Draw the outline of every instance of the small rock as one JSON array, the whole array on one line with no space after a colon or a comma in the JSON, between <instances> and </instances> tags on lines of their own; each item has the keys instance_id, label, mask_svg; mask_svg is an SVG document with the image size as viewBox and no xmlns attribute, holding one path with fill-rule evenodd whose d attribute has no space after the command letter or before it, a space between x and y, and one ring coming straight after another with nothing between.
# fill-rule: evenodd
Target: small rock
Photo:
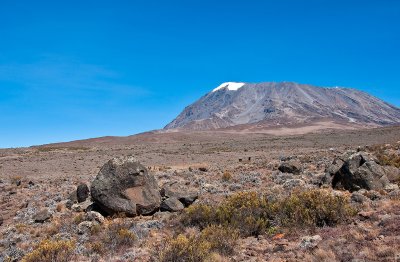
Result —
<instances>
[{"instance_id":1,"label":"small rock","mask_svg":"<svg viewBox=\"0 0 400 262\"><path fill-rule=\"evenodd\" d=\"M322 240L321 236L317 235L313 235L315 236L307 236L303 237L300 243L300 247L303 248L308 249L316 247L321 240Z\"/></svg>"},{"instance_id":2,"label":"small rock","mask_svg":"<svg viewBox=\"0 0 400 262\"><path fill-rule=\"evenodd\" d=\"M387 177L391 183L396 183L394 182L400 181L400 169L393 166L384 166L385 173Z\"/></svg>"},{"instance_id":3,"label":"small rock","mask_svg":"<svg viewBox=\"0 0 400 262\"><path fill-rule=\"evenodd\" d=\"M77 227L77 230L78 234L85 234L89 232L93 225L93 222L89 221L85 221L81 222Z\"/></svg>"},{"instance_id":4,"label":"small rock","mask_svg":"<svg viewBox=\"0 0 400 262\"><path fill-rule=\"evenodd\" d=\"M88 210L88 209L93 203L93 202L89 200L85 200L87 201L78 204L74 204L71 206L71 210L75 212L80 212Z\"/></svg>"},{"instance_id":5,"label":"small rock","mask_svg":"<svg viewBox=\"0 0 400 262\"><path fill-rule=\"evenodd\" d=\"M184 205L176 198L174 197L172 197L165 200L161 203L160 208L161 211L165 211L176 212L181 210L184 209Z\"/></svg>"},{"instance_id":6,"label":"small rock","mask_svg":"<svg viewBox=\"0 0 400 262\"><path fill-rule=\"evenodd\" d=\"M80 184L77 188L76 192L78 204L79 203L83 202L88 198L89 194L89 189L87 185L85 184Z\"/></svg>"},{"instance_id":7,"label":"small rock","mask_svg":"<svg viewBox=\"0 0 400 262\"><path fill-rule=\"evenodd\" d=\"M207 172L208 171L207 167L199 167L199 169L198 167L199 171L203 172Z\"/></svg>"},{"instance_id":8,"label":"small rock","mask_svg":"<svg viewBox=\"0 0 400 262\"><path fill-rule=\"evenodd\" d=\"M296 187L304 186L305 184L306 183L302 180L300 179L290 179L286 181L283 185L284 188L287 189L292 189Z\"/></svg>"},{"instance_id":9,"label":"small rock","mask_svg":"<svg viewBox=\"0 0 400 262\"><path fill-rule=\"evenodd\" d=\"M388 192L388 197L391 199L400 199L400 189L398 189L393 191L389 193Z\"/></svg>"},{"instance_id":10,"label":"small rock","mask_svg":"<svg viewBox=\"0 0 400 262\"><path fill-rule=\"evenodd\" d=\"M359 216L361 220L366 220L371 218L376 214L372 211L362 211L358 213Z\"/></svg>"},{"instance_id":11,"label":"small rock","mask_svg":"<svg viewBox=\"0 0 400 262\"><path fill-rule=\"evenodd\" d=\"M85 218L83 218L87 221L95 221L99 223L99 224L103 224L105 222L105 218L99 213L94 211L90 211L85 214Z\"/></svg>"},{"instance_id":12,"label":"small rock","mask_svg":"<svg viewBox=\"0 0 400 262\"><path fill-rule=\"evenodd\" d=\"M66 208L71 209L74 204L74 202L70 199L68 199L65 203Z\"/></svg>"},{"instance_id":13,"label":"small rock","mask_svg":"<svg viewBox=\"0 0 400 262\"><path fill-rule=\"evenodd\" d=\"M4 218L0 217L0 227L3 223L3 219Z\"/></svg>"},{"instance_id":14,"label":"small rock","mask_svg":"<svg viewBox=\"0 0 400 262\"><path fill-rule=\"evenodd\" d=\"M397 184L391 183L387 185L386 185L384 189L385 191L390 192L394 191L399 189L399 186Z\"/></svg>"},{"instance_id":15,"label":"small rock","mask_svg":"<svg viewBox=\"0 0 400 262\"><path fill-rule=\"evenodd\" d=\"M301 168L301 163L297 161L290 161L286 162L282 162L278 168L281 172L285 173L300 174L302 167Z\"/></svg>"},{"instance_id":16,"label":"small rock","mask_svg":"<svg viewBox=\"0 0 400 262\"><path fill-rule=\"evenodd\" d=\"M358 203L364 203L369 200L367 197L362 194L358 192L353 192L351 196L351 201Z\"/></svg>"},{"instance_id":17,"label":"small rock","mask_svg":"<svg viewBox=\"0 0 400 262\"><path fill-rule=\"evenodd\" d=\"M164 224L161 222L157 220L150 220L146 221L140 222L134 225L130 230L133 231L138 238L141 239L147 236L151 230L157 230L157 231L162 228L163 228Z\"/></svg>"},{"instance_id":18,"label":"small rock","mask_svg":"<svg viewBox=\"0 0 400 262\"><path fill-rule=\"evenodd\" d=\"M387 222L391 220L392 216L390 214L386 214L384 215L380 215L379 218L378 226L384 227L385 225L386 227Z\"/></svg>"},{"instance_id":19,"label":"small rock","mask_svg":"<svg viewBox=\"0 0 400 262\"><path fill-rule=\"evenodd\" d=\"M363 195L365 195L370 199L374 201L382 199L382 196L378 191L372 190L368 191L365 191L367 192Z\"/></svg>"},{"instance_id":20,"label":"small rock","mask_svg":"<svg viewBox=\"0 0 400 262\"><path fill-rule=\"evenodd\" d=\"M42 209L33 216L33 220L37 223L43 223L51 218L52 216L48 210L49 209L43 208L45 209Z\"/></svg>"}]
</instances>

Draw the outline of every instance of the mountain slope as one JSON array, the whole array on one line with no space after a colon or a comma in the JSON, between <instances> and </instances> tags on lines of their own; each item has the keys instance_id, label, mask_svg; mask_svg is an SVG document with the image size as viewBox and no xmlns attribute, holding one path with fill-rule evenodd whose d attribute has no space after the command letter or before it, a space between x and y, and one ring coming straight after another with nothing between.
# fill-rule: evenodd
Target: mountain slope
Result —
<instances>
[{"instance_id":1,"label":"mountain slope","mask_svg":"<svg viewBox=\"0 0 400 262\"><path fill-rule=\"evenodd\" d=\"M325 88L288 82L275 83L271 82L254 84L226 82L222 84L185 109L170 123L164 129L202 130L223 128L246 124L260 124L266 126L281 126L308 123L319 120L331 120L373 126L386 126L400 123L400 109L364 92L348 88Z\"/></svg>"}]
</instances>

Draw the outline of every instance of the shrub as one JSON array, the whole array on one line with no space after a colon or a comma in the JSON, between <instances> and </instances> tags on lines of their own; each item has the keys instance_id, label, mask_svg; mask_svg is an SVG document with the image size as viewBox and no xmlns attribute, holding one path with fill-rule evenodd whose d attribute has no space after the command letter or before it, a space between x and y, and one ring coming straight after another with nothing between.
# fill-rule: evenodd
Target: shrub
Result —
<instances>
[{"instance_id":1,"label":"shrub","mask_svg":"<svg viewBox=\"0 0 400 262\"><path fill-rule=\"evenodd\" d=\"M269 226L269 219L268 215L269 211L269 207L267 202L264 198L259 196L254 192L241 192L228 197L216 210L218 224L232 227L238 229L243 236L259 235L265 233Z\"/></svg>"},{"instance_id":2,"label":"shrub","mask_svg":"<svg viewBox=\"0 0 400 262\"><path fill-rule=\"evenodd\" d=\"M384 152L378 152L376 155L376 156L381 164L384 165L394 166L395 167L400 168L400 156L395 154L387 154Z\"/></svg>"},{"instance_id":3,"label":"shrub","mask_svg":"<svg viewBox=\"0 0 400 262\"><path fill-rule=\"evenodd\" d=\"M166 247L161 253L159 258L161 262L201 262L206 260L210 255L211 246L208 242L202 241L194 236L187 237L183 235L176 236L178 237L167 240Z\"/></svg>"},{"instance_id":4,"label":"shrub","mask_svg":"<svg viewBox=\"0 0 400 262\"><path fill-rule=\"evenodd\" d=\"M222 255L230 255L234 253L234 248L236 244L239 237L239 233L238 230L227 227L216 226L214 225L206 228L201 232L201 236L202 241L207 241L210 245L211 251L217 252Z\"/></svg>"},{"instance_id":5,"label":"shrub","mask_svg":"<svg viewBox=\"0 0 400 262\"><path fill-rule=\"evenodd\" d=\"M199 204L197 205L192 205L185 209L185 212L182 218L182 221L184 225L199 226L200 228L204 228L209 225L217 223L216 222L216 214L214 208L212 206L204 204Z\"/></svg>"},{"instance_id":6,"label":"shrub","mask_svg":"<svg viewBox=\"0 0 400 262\"><path fill-rule=\"evenodd\" d=\"M225 182L230 181L232 178L232 176L230 172L226 171L225 171L222 176L222 180Z\"/></svg>"},{"instance_id":7,"label":"shrub","mask_svg":"<svg viewBox=\"0 0 400 262\"><path fill-rule=\"evenodd\" d=\"M215 226L206 227L198 236L194 235L194 234L187 236L181 234L174 238L167 240L166 246L160 254L159 258L161 262L195 262L210 261L215 251L216 252L223 255L228 255L233 254L239 234L236 230L230 228Z\"/></svg>"},{"instance_id":8,"label":"shrub","mask_svg":"<svg viewBox=\"0 0 400 262\"><path fill-rule=\"evenodd\" d=\"M308 227L316 226L320 227L325 226L333 226L340 223L345 222L352 216L356 214L355 210L350 206L348 198L341 196L333 195L328 191L317 189L300 192L295 192L290 196L279 201L273 205L275 220L282 226L288 227L297 226L304 226Z\"/></svg>"},{"instance_id":9,"label":"shrub","mask_svg":"<svg viewBox=\"0 0 400 262\"><path fill-rule=\"evenodd\" d=\"M22 260L24 262L38 262L36 261L45 262L68 262L73 260L75 245L75 241L62 241L64 240L57 241L45 240L40 242L38 246L30 253L25 256Z\"/></svg>"},{"instance_id":10,"label":"shrub","mask_svg":"<svg viewBox=\"0 0 400 262\"><path fill-rule=\"evenodd\" d=\"M77 225L84 221L84 214L80 213L81 214L76 215L73 220L73 223Z\"/></svg>"},{"instance_id":11,"label":"shrub","mask_svg":"<svg viewBox=\"0 0 400 262\"><path fill-rule=\"evenodd\" d=\"M11 178L10 176L11 183L14 184L18 184L18 181L19 183L22 179L22 176L12 176Z\"/></svg>"},{"instance_id":12,"label":"shrub","mask_svg":"<svg viewBox=\"0 0 400 262\"><path fill-rule=\"evenodd\" d=\"M104 254L105 252L104 244L102 242L98 241L90 243L89 244L89 249L94 253L100 254Z\"/></svg>"},{"instance_id":13,"label":"shrub","mask_svg":"<svg viewBox=\"0 0 400 262\"><path fill-rule=\"evenodd\" d=\"M377 158L380 164L382 165L386 165L393 166L399 168L400 168L400 155L395 153L391 153L386 150L385 146L379 145L374 145L376 146L371 146L368 148L370 152L374 154ZM391 146L392 150L396 151L400 149L399 146Z\"/></svg>"},{"instance_id":14,"label":"shrub","mask_svg":"<svg viewBox=\"0 0 400 262\"><path fill-rule=\"evenodd\" d=\"M99 234L102 228L100 224L94 224L90 229L90 231L92 235L96 235Z\"/></svg>"},{"instance_id":15,"label":"shrub","mask_svg":"<svg viewBox=\"0 0 400 262\"><path fill-rule=\"evenodd\" d=\"M253 192L244 192L238 193L229 197L219 205L215 206L207 205L194 205L188 208L183 215L182 220L183 224L193 226L197 226L201 229L211 225L219 225L236 229L238 230L241 236L255 236L265 233L276 233L276 228L272 225L278 225L284 227L300 226L309 227L317 226L319 227L327 225L330 226L345 222L357 212L350 205L348 198L341 196L334 196L330 192L318 189L299 192L295 192L288 197L271 202Z\"/></svg>"},{"instance_id":16,"label":"shrub","mask_svg":"<svg viewBox=\"0 0 400 262\"><path fill-rule=\"evenodd\" d=\"M233 228L238 229L241 235L246 236L262 234L268 229L269 225L268 212L269 208L266 200L262 197L257 196L256 192L241 192L229 197L220 205L215 207L207 205L193 205L187 209L183 216L182 222L187 225L198 226L202 229L210 225L220 225Z\"/></svg>"},{"instance_id":17,"label":"shrub","mask_svg":"<svg viewBox=\"0 0 400 262\"><path fill-rule=\"evenodd\" d=\"M135 243L136 237L134 233L128 230L130 226L129 223L117 222L109 225L106 231L104 236L104 240L105 244L108 244L111 249L114 250L114 249L118 250L122 248L131 246Z\"/></svg>"}]
</instances>

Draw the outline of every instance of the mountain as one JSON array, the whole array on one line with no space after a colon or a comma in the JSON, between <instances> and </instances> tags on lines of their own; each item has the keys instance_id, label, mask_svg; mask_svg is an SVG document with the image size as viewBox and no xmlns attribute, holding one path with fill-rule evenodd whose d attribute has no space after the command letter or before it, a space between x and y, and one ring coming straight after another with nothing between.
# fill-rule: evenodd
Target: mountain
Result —
<instances>
[{"instance_id":1,"label":"mountain","mask_svg":"<svg viewBox=\"0 0 400 262\"><path fill-rule=\"evenodd\" d=\"M400 123L400 109L366 93L355 89L338 87L328 88L289 82L244 83L228 82L222 84L202 97L194 103L188 106L170 123L163 129L200 130L205 130L232 127L240 125L250 125L254 124L269 127L312 123L318 121L331 121L356 125L377 126L395 125Z\"/></svg>"}]
</instances>

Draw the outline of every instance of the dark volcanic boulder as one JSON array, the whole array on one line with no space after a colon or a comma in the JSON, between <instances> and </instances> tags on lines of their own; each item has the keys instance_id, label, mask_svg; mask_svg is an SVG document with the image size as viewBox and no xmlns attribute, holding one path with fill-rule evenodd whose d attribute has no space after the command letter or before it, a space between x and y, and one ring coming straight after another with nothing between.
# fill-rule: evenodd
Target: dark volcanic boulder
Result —
<instances>
[{"instance_id":1,"label":"dark volcanic boulder","mask_svg":"<svg viewBox=\"0 0 400 262\"><path fill-rule=\"evenodd\" d=\"M184 205L176 198L174 197L170 197L172 198L165 199L161 204L160 209L161 211L165 211L176 212L181 210L184 209Z\"/></svg>"},{"instance_id":2,"label":"dark volcanic boulder","mask_svg":"<svg viewBox=\"0 0 400 262\"><path fill-rule=\"evenodd\" d=\"M332 182L335 175L341 168L343 166L344 162L341 158L336 158L338 159L334 159L334 160L331 165L330 165L326 168L325 173L321 178L321 182L320 185L332 185Z\"/></svg>"},{"instance_id":3,"label":"dark volcanic boulder","mask_svg":"<svg viewBox=\"0 0 400 262\"><path fill-rule=\"evenodd\" d=\"M363 152L359 152L352 155L344 162L342 166L334 175L332 181L332 186L335 188L342 188L348 190L352 192L360 189L375 190L385 189L390 183L386 175L385 170L383 167L376 163L375 159L369 155Z\"/></svg>"},{"instance_id":4,"label":"dark volcanic boulder","mask_svg":"<svg viewBox=\"0 0 400 262\"><path fill-rule=\"evenodd\" d=\"M77 198L78 203L85 202L89 195L89 189L87 185L85 184L80 184L77 188L76 192Z\"/></svg>"},{"instance_id":5,"label":"dark volcanic boulder","mask_svg":"<svg viewBox=\"0 0 400 262\"><path fill-rule=\"evenodd\" d=\"M121 157L115 158L107 162L101 169L99 173L91 185L91 195L94 202L103 210L109 214L120 213L124 213L130 216L151 214L159 209L161 201L161 197L159 193L159 188L153 175L149 174L147 169L133 157Z\"/></svg>"},{"instance_id":6,"label":"dark volcanic boulder","mask_svg":"<svg viewBox=\"0 0 400 262\"><path fill-rule=\"evenodd\" d=\"M198 197L198 193L195 191L186 189L178 183L176 182L172 182L164 185L163 186L160 192L162 197L167 198L173 198L173 197L179 200L186 207L192 204Z\"/></svg>"},{"instance_id":7,"label":"dark volcanic boulder","mask_svg":"<svg viewBox=\"0 0 400 262\"><path fill-rule=\"evenodd\" d=\"M298 174L300 173L302 168L301 167L301 163L297 161L288 161L286 162L282 162L278 168L282 173L287 173Z\"/></svg>"}]
</instances>

